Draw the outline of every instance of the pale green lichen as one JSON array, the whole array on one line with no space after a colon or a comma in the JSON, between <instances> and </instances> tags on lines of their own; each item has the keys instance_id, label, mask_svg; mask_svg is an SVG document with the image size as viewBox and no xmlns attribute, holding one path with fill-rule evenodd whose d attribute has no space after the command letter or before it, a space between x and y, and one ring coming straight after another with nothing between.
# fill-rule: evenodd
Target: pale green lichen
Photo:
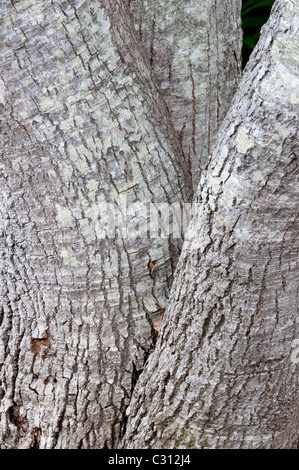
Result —
<instances>
[{"instance_id":1,"label":"pale green lichen","mask_svg":"<svg viewBox=\"0 0 299 470\"><path fill-rule=\"evenodd\" d=\"M46 97L42 102L40 106L41 110L41 111L45 112L45 111L49 112L51 110L55 109L60 106L61 106L61 103L49 97Z\"/></svg>"},{"instance_id":2,"label":"pale green lichen","mask_svg":"<svg viewBox=\"0 0 299 470\"><path fill-rule=\"evenodd\" d=\"M72 160L79 171L80 172L85 175L89 172L89 167L86 158L92 159L92 158L89 151L82 145L77 147L72 146L74 145L69 145L68 148L71 160Z\"/></svg>"},{"instance_id":3,"label":"pale green lichen","mask_svg":"<svg viewBox=\"0 0 299 470\"><path fill-rule=\"evenodd\" d=\"M58 58L62 58L64 55L63 51L60 49L56 49L54 52L55 57Z\"/></svg>"},{"instance_id":4,"label":"pale green lichen","mask_svg":"<svg viewBox=\"0 0 299 470\"><path fill-rule=\"evenodd\" d=\"M198 448L196 445L196 441L195 436L192 435L184 430L180 430L182 431L177 431L176 435L177 437L176 438L178 445L185 445L183 446L187 449L191 449Z\"/></svg>"},{"instance_id":5,"label":"pale green lichen","mask_svg":"<svg viewBox=\"0 0 299 470\"><path fill-rule=\"evenodd\" d=\"M51 178L52 176L53 178L56 177L56 174L54 170L49 170L48 172L48 176Z\"/></svg>"},{"instance_id":6,"label":"pale green lichen","mask_svg":"<svg viewBox=\"0 0 299 470\"><path fill-rule=\"evenodd\" d=\"M82 116L78 115L77 114L74 118L77 126L81 128L82 127L84 126L84 122L85 122ZM89 146L88 148L90 148Z\"/></svg>"},{"instance_id":7,"label":"pale green lichen","mask_svg":"<svg viewBox=\"0 0 299 470\"><path fill-rule=\"evenodd\" d=\"M280 131L282 136L285 138L287 138L290 134L290 130L288 129L281 129L281 131Z\"/></svg>"},{"instance_id":8,"label":"pale green lichen","mask_svg":"<svg viewBox=\"0 0 299 470\"><path fill-rule=\"evenodd\" d=\"M16 10L23 10L29 7L30 6L30 2L27 1L29 0L24 0L20 2L19 2L14 5L14 8L16 8Z\"/></svg>"},{"instance_id":9,"label":"pale green lichen","mask_svg":"<svg viewBox=\"0 0 299 470\"><path fill-rule=\"evenodd\" d=\"M274 58L284 65L286 68L298 70L299 68L299 38L293 35L287 35L275 40L273 43L272 49Z\"/></svg>"},{"instance_id":10,"label":"pale green lichen","mask_svg":"<svg viewBox=\"0 0 299 470\"><path fill-rule=\"evenodd\" d=\"M74 125L73 118L68 118L70 119L65 120L60 123L60 129L66 132L70 131L71 128L75 126Z\"/></svg>"},{"instance_id":11,"label":"pale green lichen","mask_svg":"<svg viewBox=\"0 0 299 470\"><path fill-rule=\"evenodd\" d=\"M12 167L15 171L19 171L21 169L26 171L29 169L29 165L27 160L21 157L18 157L12 161Z\"/></svg>"},{"instance_id":12,"label":"pale green lichen","mask_svg":"<svg viewBox=\"0 0 299 470\"><path fill-rule=\"evenodd\" d=\"M87 188L89 192L89 196L92 201L95 202L96 194L99 189L99 182L94 179L90 179L87 184Z\"/></svg>"},{"instance_id":13,"label":"pale green lichen","mask_svg":"<svg viewBox=\"0 0 299 470\"><path fill-rule=\"evenodd\" d=\"M20 69L19 64L17 60L13 60L11 63L11 68L14 70L18 70Z\"/></svg>"},{"instance_id":14,"label":"pale green lichen","mask_svg":"<svg viewBox=\"0 0 299 470\"><path fill-rule=\"evenodd\" d=\"M251 176L252 181L254 181L256 183L263 183L264 181L264 177L263 173L259 170L257 170L253 172Z\"/></svg>"},{"instance_id":15,"label":"pale green lichen","mask_svg":"<svg viewBox=\"0 0 299 470\"><path fill-rule=\"evenodd\" d=\"M226 226L229 225L229 220L223 216L219 215L218 217L217 215L217 220L218 224L222 226Z\"/></svg>"},{"instance_id":16,"label":"pale green lichen","mask_svg":"<svg viewBox=\"0 0 299 470\"><path fill-rule=\"evenodd\" d=\"M68 265L72 266L76 266L78 265L78 261L75 257L71 256L69 251L65 248L62 248L60 252L61 255L65 264Z\"/></svg>"},{"instance_id":17,"label":"pale green lichen","mask_svg":"<svg viewBox=\"0 0 299 470\"><path fill-rule=\"evenodd\" d=\"M255 143L253 138L249 136L246 132L241 129L240 130L238 133L236 141L237 147L237 152L245 154L250 148L254 147Z\"/></svg>"},{"instance_id":18,"label":"pale green lichen","mask_svg":"<svg viewBox=\"0 0 299 470\"><path fill-rule=\"evenodd\" d=\"M85 211L85 214L87 218L92 220L93 223L95 223L98 221L100 212L100 209L98 204L91 204L89 208Z\"/></svg>"},{"instance_id":19,"label":"pale green lichen","mask_svg":"<svg viewBox=\"0 0 299 470\"><path fill-rule=\"evenodd\" d=\"M73 216L71 211L67 208L61 209L58 205L56 219L61 225L66 226L71 226L73 222Z\"/></svg>"}]
</instances>

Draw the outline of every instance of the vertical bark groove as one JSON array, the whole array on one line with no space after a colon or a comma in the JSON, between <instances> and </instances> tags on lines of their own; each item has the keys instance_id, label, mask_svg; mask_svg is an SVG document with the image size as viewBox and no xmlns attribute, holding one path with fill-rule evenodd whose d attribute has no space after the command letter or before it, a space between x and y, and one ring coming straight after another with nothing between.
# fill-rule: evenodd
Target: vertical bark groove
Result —
<instances>
[{"instance_id":1,"label":"vertical bark groove","mask_svg":"<svg viewBox=\"0 0 299 470\"><path fill-rule=\"evenodd\" d=\"M151 65L159 83L181 142L186 162L193 180L193 189L197 189L201 170L205 167L215 141L219 126L227 111L238 84L241 72L241 54L242 42L241 19L241 1L214 0L137 0L129 3L135 22L136 29L147 50Z\"/></svg>"}]
</instances>

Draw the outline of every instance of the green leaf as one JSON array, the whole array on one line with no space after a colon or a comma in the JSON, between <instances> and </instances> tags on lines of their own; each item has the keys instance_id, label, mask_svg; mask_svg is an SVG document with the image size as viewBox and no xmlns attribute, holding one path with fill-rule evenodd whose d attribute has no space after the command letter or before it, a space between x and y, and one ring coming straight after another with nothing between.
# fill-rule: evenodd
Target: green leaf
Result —
<instances>
[{"instance_id":1,"label":"green leaf","mask_svg":"<svg viewBox=\"0 0 299 470\"><path fill-rule=\"evenodd\" d=\"M268 16L262 16L264 17L259 17L243 18L242 23L243 28L261 27L263 25L267 22L268 18Z\"/></svg>"},{"instance_id":2,"label":"green leaf","mask_svg":"<svg viewBox=\"0 0 299 470\"><path fill-rule=\"evenodd\" d=\"M243 3L243 6L242 17L246 15L250 12L253 12L254 10L266 7L272 7L274 0L263 0L258 2L253 5L252 6L252 1Z\"/></svg>"},{"instance_id":3,"label":"green leaf","mask_svg":"<svg viewBox=\"0 0 299 470\"><path fill-rule=\"evenodd\" d=\"M267 22L270 12L270 10L274 3L274 0L243 0L242 5L242 26L244 33L243 46L243 65L245 65L249 57L249 56L259 40L261 27Z\"/></svg>"},{"instance_id":4,"label":"green leaf","mask_svg":"<svg viewBox=\"0 0 299 470\"><path fill-rule=\"evenodd\" d=\"M260 36L260 30L259 32L252 36L252 37L255 42L256 44Z\"/></svg>"},{"instance_id":5,"label":"green leaf","mask_svg":"<svg viewBox=\"0 0 299 470\"><path fill-rule=\"evenodd\" d=\"M244 37L244 46L245 46L250 49L253 49L255 47L256 43L251 37Z\"/></svg>"}]
</instances>

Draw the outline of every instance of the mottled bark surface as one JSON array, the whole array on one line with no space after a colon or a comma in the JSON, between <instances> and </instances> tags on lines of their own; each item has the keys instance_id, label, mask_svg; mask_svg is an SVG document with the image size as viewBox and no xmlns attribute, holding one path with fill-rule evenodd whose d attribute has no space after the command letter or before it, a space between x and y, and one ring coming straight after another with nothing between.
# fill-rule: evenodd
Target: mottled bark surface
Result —
<instances>
[{"instance_id":1,"label":"mottled bark surface","mask_svg":"<svg viewBox=\"0 0 299 470\"><path fill-rule=\"evenodd\" d=\"M135 382L151 343L150 315L157 310L153 298L165 305L180 241L123 238L120 232L115 239L101 239L101 231L105 222L104 202L124 210L119 198L126 197L128 205L188 200L182 155L167 109L151 76L150 66L121 1L1 1L0 99L1 115L1 216L0 395L1 401L0 448L95 448L115 446L125 424L124 415ZM134 225L134 215L148 217L135 205L135 212L126 217ZM149 273L149 261L156 262L155 273Z\"/></svg>"},{"instance_id":2,"label":"mottled bark surface","mask_svg":"<svg viewBox=\"0 0 299 470\"><path fill-rule=\"evenodd\" d=\"M197 188L200 176L200 168L204 168L214 144L219 125L227 112L239 81L241 70L241 51L242 43L241 20L241 0L126 0L131 7L139 36L145 45L152 67L168 106L177 132L181 141L187 165L192 176L194 191Z\"/></svg>"},{"instance_id":3,"label":"mottled bark surface","mask_svg":"<svg viewBox=\"0 0 299 470\"><path fill-rule=\"evenodd\" d=\"M220 131L207 174L202 177L194 206L194 214L186 239L157 346L138 382L130 405L125 446L148 448L296 448L299 430L298 361L292 350L298 342L298 280L299 276L298 255L299 247L298 180L299 30L299 0L277 0L268 23L264 28L260 42L252 56L230 111Z\"/></svg>"}]
</instances>

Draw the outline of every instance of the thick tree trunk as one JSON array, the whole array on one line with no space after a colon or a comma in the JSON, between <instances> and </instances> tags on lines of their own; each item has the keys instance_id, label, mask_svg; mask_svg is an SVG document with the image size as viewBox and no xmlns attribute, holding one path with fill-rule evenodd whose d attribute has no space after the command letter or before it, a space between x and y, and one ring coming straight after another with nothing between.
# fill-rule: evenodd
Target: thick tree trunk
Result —
<instances>
[{"instance_id":1,"label":"thick tree trunk","mask_svg":"<svg viewBox=\"0 0 299 470\"><path fill-rule=\"evenodd\" d=\"M136 210L122 220L133 223L136 214L147 221L149 203L189 202L188 179L181 150L166 107L152 76L149 62L141 47L123 2L115 0L60 2L6 1L1 3L0 101L1 113L1 219L0 394L1 402L0 447L77 448L115 446L122 432L125 410L129 403L132 389L151 344L151 316L157 309L153 299L165 305L181 240L170 239L128 238L119 229L113 238L101 237L106 218L105 203L110 203L108 216L116 208L123 213L126 204ZM155 263L155 272L151 272L149 262ZM136 203L145 205L140 210Z\"/></svg>"},{"instance_id":2,"label":"thick tree trunk","mask_svg":"<svg viewBox=\"0 0 299 470\"><path fill-rule=\"evenodd\" d=\"M186 162L189 168L195 191L199 182L200 168L204 168L213 147L219 126L227 111L239 81L241 70L241 51L242 43L241 20L241 0L127 0L133 12L137 31L146 48L152 66L171 114L174 125L181 140Z\"/></svg>"},{"instance_id":3,"label":"thick tree trunk","mask_svg":"<svg viewBox=\"0 0 299 470\"><path fill-rule=\"evenodd\" d=\"M156 350L149 360L136 386L128 413L129 417L124 445L128 447L171 448L296 448L299 433L298 358L293 349L298 345L298 279L299 275L298 148L299 63L298 58L299 36L299 0L277 0L268 23L245 71L244 77L222 128L206 175L202 177L194 206L193 218L188 231Z\"/></svg>"}]
</instances>

